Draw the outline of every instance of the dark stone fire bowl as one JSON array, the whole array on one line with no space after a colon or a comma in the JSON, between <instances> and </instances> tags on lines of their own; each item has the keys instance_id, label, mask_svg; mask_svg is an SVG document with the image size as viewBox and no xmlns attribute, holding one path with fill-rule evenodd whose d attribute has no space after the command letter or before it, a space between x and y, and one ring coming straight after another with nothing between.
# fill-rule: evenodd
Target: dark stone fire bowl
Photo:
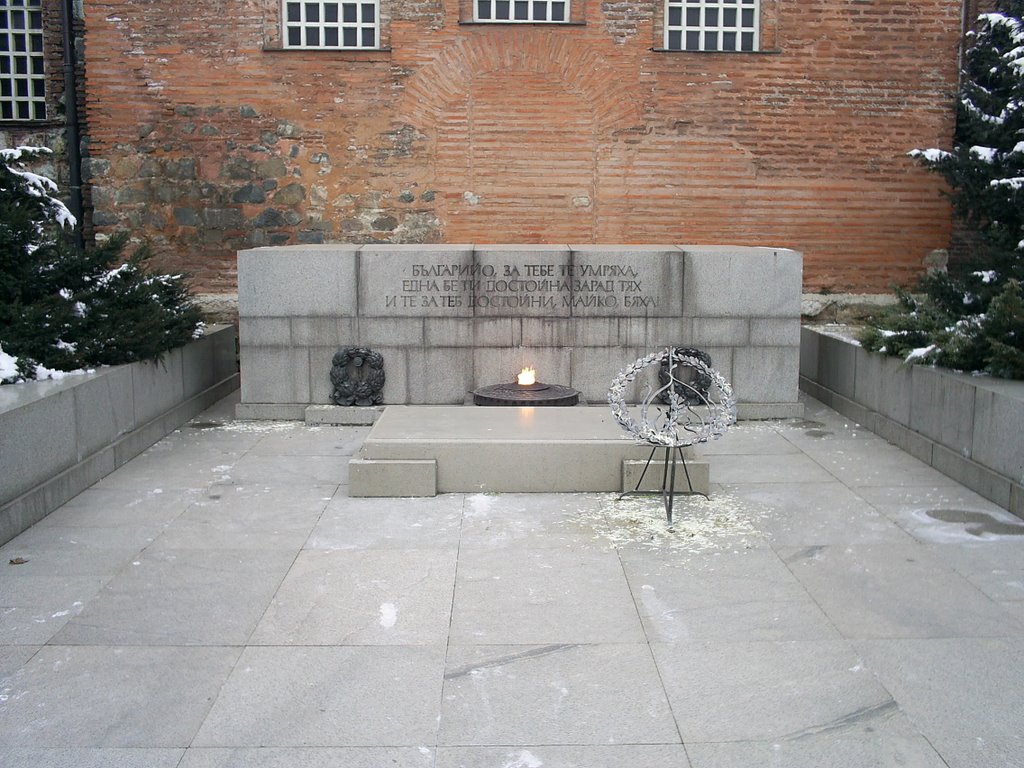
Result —
<instances>
[{"instance_id":1,"label":"dark stone fire bowl","mask_svg":"<svg viewBox=\"0 0 1024 768\"><path fill-rule=\"evenodd\" d=\"M473 391L473 403L479 406L575 406L579 403L580 392L569 387L538 382L531 385L521 385L517 383L505 383L483 387Z\"/></svg>"}]
</instances>

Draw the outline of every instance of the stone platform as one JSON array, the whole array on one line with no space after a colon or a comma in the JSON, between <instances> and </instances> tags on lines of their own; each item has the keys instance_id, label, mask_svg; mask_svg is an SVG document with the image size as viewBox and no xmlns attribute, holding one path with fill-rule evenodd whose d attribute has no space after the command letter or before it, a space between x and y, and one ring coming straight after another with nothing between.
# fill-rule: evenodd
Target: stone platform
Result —
<instances>
[{"instance_id":1,"label":"stone platform","mask_svg":"<svg viewBox=\"0 0 1024 768\"><path fill-rule=\"evenodd\" d=\"M606 407L538 408L435 406L387 406L349 465L349 495L356 497L393 497L426 496L452 492L616 492L633 489L652 449L628 440ZM709 466L688 449L686 459L694 491L709 493ZM661 451L645 477L644 491L661 487ZM686 484L679 468L677 488Z\"/></svg>"}]
</instances>

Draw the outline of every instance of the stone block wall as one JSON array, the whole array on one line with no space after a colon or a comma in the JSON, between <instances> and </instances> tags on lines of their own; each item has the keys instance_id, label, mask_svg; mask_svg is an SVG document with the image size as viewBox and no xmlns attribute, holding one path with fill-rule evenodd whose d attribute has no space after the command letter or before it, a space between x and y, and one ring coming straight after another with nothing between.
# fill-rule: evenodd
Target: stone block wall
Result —
<instances>
[{"instance_id":1,"label":"stone block wall","mask_svg":"<svg viewBox=\"0 0 1024 768\"><path fill-rule=\"evenodd\" d=\"M51 380L0 387L0 543L6 542L215 402L238 388L238 376L235 361L235 333L233 327L212 327L203 338L166 353L158 360L102 368L90 373Z\"/></svg>"},{"instance_id":2,"label":"stone block wall","mask_svg":"<svg viewBox=\"0 0 1024 768\"><path fill-rule=\"evenodd\" d=\"M800 376L801 389L925 462L1018 515L1024 518L1024 382L963 374L929 366L905 364L902 360L867 352L855 342L811 328L802 329Z\"/></svg>"},{"instance_id":3,"label":"stone block wall","mask_svg":"<svg viewBox=\"0 0 1024 768\"><path fill-rule=\"evenodd\" d=\"M589 401L604 402L611 379L635 359L669 345L700 347L712 356L713 366L732 382L744 415L752 418L792 414L797 400L801 259L797 252L772 248L673 246L509 245L371 245L270 247L243 251L238 255L242 391L240 413L250 417L301 418L306 405L330 403L330 360L340 347L369 346L385 357L385 403L461 404L473 388L512 381L523 366L533 366L542 381L573 386ZM633 399L642 393L638 382Z\"/></svg>"},{"instance_id":4,"label":"stone block wall","mask_svg":"<svg viewBox=\"0 0 1024 768\"><path fill-rule=\"evenodd\" d=\"M169 0L91 0L85 4L89 147L87 171L99 233L127 229L151 244L168 270L188 270L202 293L231 293L236 289L235 252L253 247L311 243L701 243L774 244L804 252L807 290L887 291L891 283L912 281L931 251L949 247L950 210L939 180L905 155L911 148L950 146L961 27L961 0L820 1L812 4L762 0L762 51L754 53L692 53L661 50L664 3L647 0L572 0L572 25L473 24L469 0L382 0L382 51L289 50L280 48L280 0L186 4Z\"/></svg>"}]
</instances>

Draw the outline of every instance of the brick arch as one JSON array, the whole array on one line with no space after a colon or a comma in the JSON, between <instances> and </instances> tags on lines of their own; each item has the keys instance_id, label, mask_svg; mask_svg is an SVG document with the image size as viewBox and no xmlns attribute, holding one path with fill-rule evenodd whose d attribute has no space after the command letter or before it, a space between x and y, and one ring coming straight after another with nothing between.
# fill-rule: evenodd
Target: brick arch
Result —
<instances>
[{"instance_id":1,"label":"brick arch","mask_svg":"<svg viewBox=\"0 0 1024 768\"><path fill-rule=\"evenodd\" d=\"M426 133L433 133L449 105L465 98L473 89L473 83L478 78L496 73L536 73L561 83L565 90L590 105L601 133L608 133L641 124L641 107L633 98L622 74L606 63L601 56L578 40L565 35L550 34L550 30L526 29L514 36L485 34L462 40L446 49L434 60L420 68L407 84L399 110L404 119Z\"/></svg>"}]
</instances>

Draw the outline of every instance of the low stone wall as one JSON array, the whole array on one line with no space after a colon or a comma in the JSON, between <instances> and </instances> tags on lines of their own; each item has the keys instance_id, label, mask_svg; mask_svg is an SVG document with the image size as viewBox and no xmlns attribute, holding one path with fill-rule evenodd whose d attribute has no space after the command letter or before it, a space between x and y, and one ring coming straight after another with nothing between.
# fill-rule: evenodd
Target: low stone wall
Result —
<instances>
[{"instance_id":1,"label":"low stone wall","mask_svg":"<svg viewBox=\"0 0 1024 768\"><path fill-rule=\"evenodd\" d=\"M159 362L143 362L98 369L93 373L52 380L0 387L0 543L6 542L218 400L238 387L234 327L212 327L202 339L167 353Z\"/></svg>"},{"instance_id":2,"label":"low stone wall","mask_svg":"<svg viewBox=\"0 0 1024 768\"><path fill-rule=\"evenodd\" d=\"M799 413L797 400L802 259L798 252L772 248L685 246L322 245L261 248L239 252L238 267L242 389L238 415L249 418L301 418L307 405L330 403L330 359L340 347L363 346L377 349L385 359L385 404L462 404L473 388L512 381L523 366L534 366L541 381L573 386L590 402L604 402L611 381L623 367L645 354L670 345L702 348L712 356L714 366L733 384L743 418L766 418Z\"/></svg>"},{"instance_id":3,"label":"low stone wall","mask_svg":"<svg viewBox=\"0 0 1024 768\"><path fill-rule=\"evenodd\" d=\"M804 391L911 454L1019 516L1024 518L1024 382L963 374L924 365L908 365L896 358L869 353L854 341L807 327L802 329L800 385Z\"/></svg>"}]
</instances>

